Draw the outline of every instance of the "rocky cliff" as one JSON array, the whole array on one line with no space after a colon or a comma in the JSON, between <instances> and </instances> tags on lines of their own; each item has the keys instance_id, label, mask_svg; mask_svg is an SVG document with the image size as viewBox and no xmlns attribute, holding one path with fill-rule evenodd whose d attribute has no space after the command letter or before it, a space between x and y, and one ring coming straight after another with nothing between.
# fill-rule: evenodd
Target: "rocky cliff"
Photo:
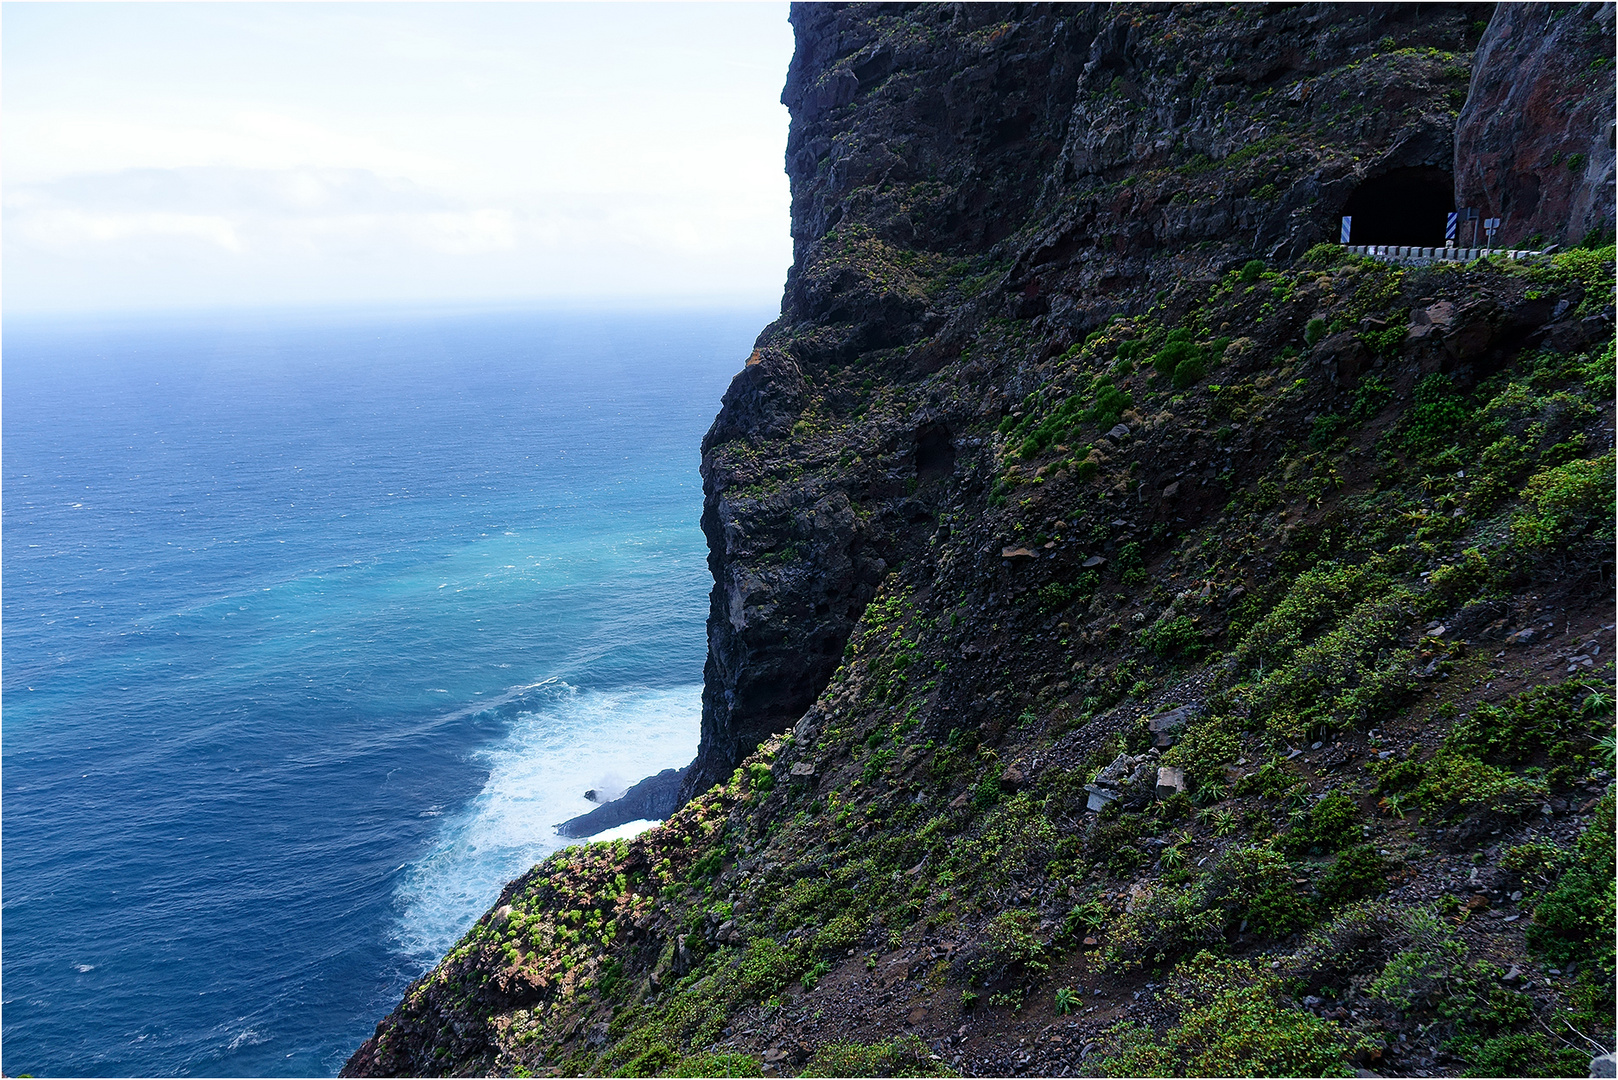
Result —
<instances>
[{"instance_id":1,"label":"rocky cliff","mask_svg":"<svg viewBox=\"0 0 1618 1080\"><path fill-rule=\"evenodd\" d=\"M1432 229L1449 203L1457 143L1479 41L1504 36L1488 6L815 5L793 8L798 47L786 81L795 255L779 319L762 333L702 446L712 593L701 749L669 821L632 841L570 847L518 880L349 1060L349 1074L587 1073L704 1075L1071 1074L1520 1074L1587 1067L1592 1041L1611 1046L1613 249L1582 248L1529 263L1405 268L1345 255L1333 242L1343 213L1368 230ZM1595 63L1611 41L1567 37Z\"/></svg>"},{"instance_id":2,"label":"rocky cliff","mask_svg":"<svg viewBox=\"0 0 1618 1080\"><path fill-rule=\"evenodd\" d=\"M1476 207L1482 217L1501 217L1503 226L1496 245L1525 247L1611 238L1614 227L1615 134L1613 120L1615 11L1612 3L1524 3L1501 5L1478 46L1469 95L1458 122L1455 159L1456 205Z\"/></svg>"}]
</instances>

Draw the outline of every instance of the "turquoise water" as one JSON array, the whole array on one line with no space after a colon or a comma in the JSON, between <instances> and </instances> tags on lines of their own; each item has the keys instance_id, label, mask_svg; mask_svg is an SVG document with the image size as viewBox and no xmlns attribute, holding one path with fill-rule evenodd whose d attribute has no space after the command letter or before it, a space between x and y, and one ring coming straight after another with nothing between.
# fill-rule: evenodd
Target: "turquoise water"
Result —
<instances>
[{"instance_id":1,"label":"turquoise water","mask_svg":"<svg viewBox=\"0 0 1618 1080\"><path fill-rule=\"evenodd\" d=\"M551 825L590 808L582 790L623 785L690 758L696 748L707 589L697 445L768 311L688 314L488 314L207 317L178 322L8 323L4 336L3 677L4 1068L9 1074L332 1074L399 995L492 901L503 883L558 845Z\"/></svg>"}]
</instances>

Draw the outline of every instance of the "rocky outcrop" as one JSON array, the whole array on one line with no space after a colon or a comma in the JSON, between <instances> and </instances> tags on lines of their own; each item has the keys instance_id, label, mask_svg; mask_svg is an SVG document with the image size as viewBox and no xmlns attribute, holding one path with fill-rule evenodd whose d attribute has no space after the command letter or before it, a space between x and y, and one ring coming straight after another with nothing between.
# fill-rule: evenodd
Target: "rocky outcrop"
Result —
<instances>
[{"instance_id":1,"label":"rocky outcrop","mask_svg":"<svg viewBox=\"0 0 1618 1080\"><path fill-rule=\"evenodd\" d=\"M1573 244L1587 238L1611 238L1614 226L1615 171L1614 80L1614 3L1540 3L1500 3L1479 45L1468 97L1457 124L1455 154L1455 205L1477 208L1480 216L1503 219L1495 245L1508 247L1550 243Z\"/></svg>"},{"instance_id":2,"label":"rocky outcrop","mask_svg":"<svg viewBox=\"0 0 1618 1080\"><path fill-rule=\"evenodd\" d=\"M679 807L678 797L685 770L667 769L632 786L619 797L605 802L594 810L557 825L558 835L568 838L589 837L632 821L665 819ZM594 795L594 791L585 793L588 799Z\"/></svg>"}]
</instances>

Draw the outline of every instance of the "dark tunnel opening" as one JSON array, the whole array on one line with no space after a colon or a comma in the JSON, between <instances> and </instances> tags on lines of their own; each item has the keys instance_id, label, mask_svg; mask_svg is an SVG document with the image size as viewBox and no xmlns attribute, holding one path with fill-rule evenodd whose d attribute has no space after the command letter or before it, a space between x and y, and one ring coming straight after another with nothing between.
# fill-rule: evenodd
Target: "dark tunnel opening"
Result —
<instances>
[{"instance_id":1,"label":"dark tunnel opening","mask_svg":"<svg viewBox=\"0 0 1618 1080\"><path fill-rule=\"evenodd\" d=\"M1442 246L1445 242L1446 216L1454 207L1452 173L1437 167L1411 167L1394 169L1365 181L1356 189L1342 209L1343 215L1352 217L1350 243L1356 245ZM1469 227L1462 225L1457 234L1457 243L1464 246L1470 240Z\"/></svg>"}]
</instances>

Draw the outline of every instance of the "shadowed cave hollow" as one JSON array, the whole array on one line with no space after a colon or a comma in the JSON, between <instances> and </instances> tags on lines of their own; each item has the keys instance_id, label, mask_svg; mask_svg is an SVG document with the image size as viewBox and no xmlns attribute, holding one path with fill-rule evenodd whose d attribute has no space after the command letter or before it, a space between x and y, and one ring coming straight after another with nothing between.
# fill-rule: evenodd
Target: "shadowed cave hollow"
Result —
<instances>
[{"instance_id":1,"label":"shadowed cave hollow","mask_svg":"<svg viewBox=\"0 0 1618 1080\"><path fill-rule=\"evenodd\" d=\"M1446 216L1454 207L1452 173L1438 167L1411 167L1391 170L1367 180L1357 187L1344 206L1341 214L1353 217L1350 243L1357 245L1443 246ZM1456 239L1458 244L1467 244L1470 238L1470 225L1460 225Z\"/></svg>"}]
</instances>

